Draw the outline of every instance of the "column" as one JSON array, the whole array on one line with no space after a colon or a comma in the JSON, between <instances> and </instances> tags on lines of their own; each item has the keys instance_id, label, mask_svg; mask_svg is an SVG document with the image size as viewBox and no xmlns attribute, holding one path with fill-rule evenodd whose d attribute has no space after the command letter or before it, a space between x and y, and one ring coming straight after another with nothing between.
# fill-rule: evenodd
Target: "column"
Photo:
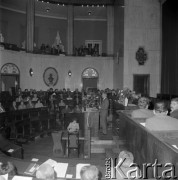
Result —
<instances>
[{"instance_id":1,"label":"column","mask_svg":"<svg viewBox=\"0 0 178 180\"><path fill-rule=\"evenodd\" d=\"M34 42L34 31L35 15L35 0L27 0L27 5L26 14L27 20L26 18L27 24L27 32L26 47L27 52L33 52Z\"/></svg>"},{"instance_id":2,"label":"column","mask_svg":"<svg viewBox=\"0 0 178 180\"><path fill-rule=\"evenodd\" d=\"M68 55L72 55L73 53L73 33L74 29L73 31L74 27L74 12L73 5L68 5L68 12L67 27L67 53Z\"/></svg>"},{"instance_id":3,"label":"column","mask_svg":"<svg viewBox=\"0 0 178 180\"><path fill-rule=\"evenodd\" d=\"M108 56L112 56L114 53L114 10L113 6L107 6L107 54Z\"/></svg>"}]
</instances>

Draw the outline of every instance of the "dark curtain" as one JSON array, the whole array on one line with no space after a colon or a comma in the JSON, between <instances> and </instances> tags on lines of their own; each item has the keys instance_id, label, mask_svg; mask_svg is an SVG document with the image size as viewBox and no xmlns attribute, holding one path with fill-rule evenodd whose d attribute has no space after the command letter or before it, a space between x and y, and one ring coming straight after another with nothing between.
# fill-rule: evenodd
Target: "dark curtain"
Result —
<instances>
[{"instance_id":1,"label":"dark curtain","mask_svg":"<svg viewBox=\"0 0 178 180\"><path fill-rule=\"evenodd\" d=\"M167 94L178 95L178 7L176 4L176 0L166 0L162 7L162 57L161 78L161 93L163 94Z\"/></svg>"}]
</instances>

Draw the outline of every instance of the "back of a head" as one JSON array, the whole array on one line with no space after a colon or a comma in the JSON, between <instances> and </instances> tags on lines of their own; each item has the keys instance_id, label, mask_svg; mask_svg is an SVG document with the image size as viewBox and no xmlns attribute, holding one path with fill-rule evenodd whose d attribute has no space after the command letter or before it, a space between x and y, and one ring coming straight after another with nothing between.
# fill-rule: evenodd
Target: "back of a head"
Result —
<instances>
[{"instance_id":1,"label":"back of a head","mask_svg":"<svg viewBox=\"0 0 178 180\"><path fill-rule=\"evenodd\" d=\"M178 98L175 98L171 99L171 102L175 102L178 103Z\"/></svg>"},{"instance_id":2,"label":"back of a head","mask_svg":"<svg viewBox=\"0 0 178 180\"><path fill-rule=\"evenodd\" d=\"M80 172L81 180L97 180L98 178L98 176L99 172L97 167L93 165L89 166L84 166L81 170Z\"/></svg>"},{"instance_id":3,"label":"back of a head","mask_svg":"<svg viewBox=\"0 0 178 180\"><path fill-rule=\"evenodd\" d=\"M160 113L167 112L168 110L168 106L166 102L164 101L159 101L155 103L154 108L155 112Z\"/></svg>"},{"instance_id":4,"label":"back of a head","mask_svg":"<svg viewBox=\"0 0 178 180\"><path fill-rule=\"evenodd\" d=\"M48 164L42 164L36 172L36 178L41 179L50 180L54 180L55 178L55 173L53 168Z\"/></svg>"},{"instance_id":5,"label":"back of a head","mask_svg":"<svg viewBox=\"0 0 178 180\"><path fill-rule=\"evenodd\" d=\"M149 100L147 97L140 97L138 101L138 107L141 109L147 109L150 101Z\"/></svg>"}]
</instances>

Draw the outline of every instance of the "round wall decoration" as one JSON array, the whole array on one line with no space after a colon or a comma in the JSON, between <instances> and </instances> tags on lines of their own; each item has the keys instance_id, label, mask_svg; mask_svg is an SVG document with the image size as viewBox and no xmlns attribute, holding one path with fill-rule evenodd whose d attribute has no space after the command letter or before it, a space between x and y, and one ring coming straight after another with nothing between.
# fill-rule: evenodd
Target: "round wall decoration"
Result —
<instances>
[{"instance_id":1,"label":"round wall decoration","mask_svg":"<svg viewBox=\"0 0 178 180\"><path fill-rule=\"evenodd\" d=\"M43 79L46 85L49 86L55 86L57 84L58 80L58 73L56 69L51 67L47 67L49 68L46 68L43 74Z\"/></svg>"}]
</instances>

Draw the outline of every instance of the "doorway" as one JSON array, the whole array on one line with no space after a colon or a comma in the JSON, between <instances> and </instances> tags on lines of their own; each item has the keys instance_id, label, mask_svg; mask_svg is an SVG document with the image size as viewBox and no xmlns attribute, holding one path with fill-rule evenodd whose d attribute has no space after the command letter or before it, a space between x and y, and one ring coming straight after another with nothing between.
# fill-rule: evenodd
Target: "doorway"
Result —
<instances>
[{"instance_id":1,"label":"doorway","mask_svg":"<svg viewBox=\"0 0 178 180\"><path fill-rule=\"evenodd\" d=\"M142 95L149 96L150 92L150 75L148 74L143 74L145 75L141 74L136 74L134 75L133 76L133 90L137 93L141 93Z\"/></svg>"},{"instance_id":2,"label":"doorway","mask_svg":"<svg viewBox=\"0 0 178 180\"><path fill-rule=\"evenodd\" d=\"M82 79L83 87L84 90L93 89L91 90L96 89L97 89L98 85L98 76L99 78L98 73L94 68L87 68L83 71L82 75Z\"/></svg>"},{"instance_id":3,"label":"doorway","mask_svg":"<svg viewBox=\"0 0 178 180\"><path fill-rule=\"evenodd\" d=\"M15 91L19 88L20 84L19 81L20 83L20 73L18 67L14 64L10 63L6 63L8 64L3 65L1 69L1 78L0 76L1 81L0 85L1 91L9 91L9 88L12 88L13 91Z\"/></svg>"}]
</instances>

